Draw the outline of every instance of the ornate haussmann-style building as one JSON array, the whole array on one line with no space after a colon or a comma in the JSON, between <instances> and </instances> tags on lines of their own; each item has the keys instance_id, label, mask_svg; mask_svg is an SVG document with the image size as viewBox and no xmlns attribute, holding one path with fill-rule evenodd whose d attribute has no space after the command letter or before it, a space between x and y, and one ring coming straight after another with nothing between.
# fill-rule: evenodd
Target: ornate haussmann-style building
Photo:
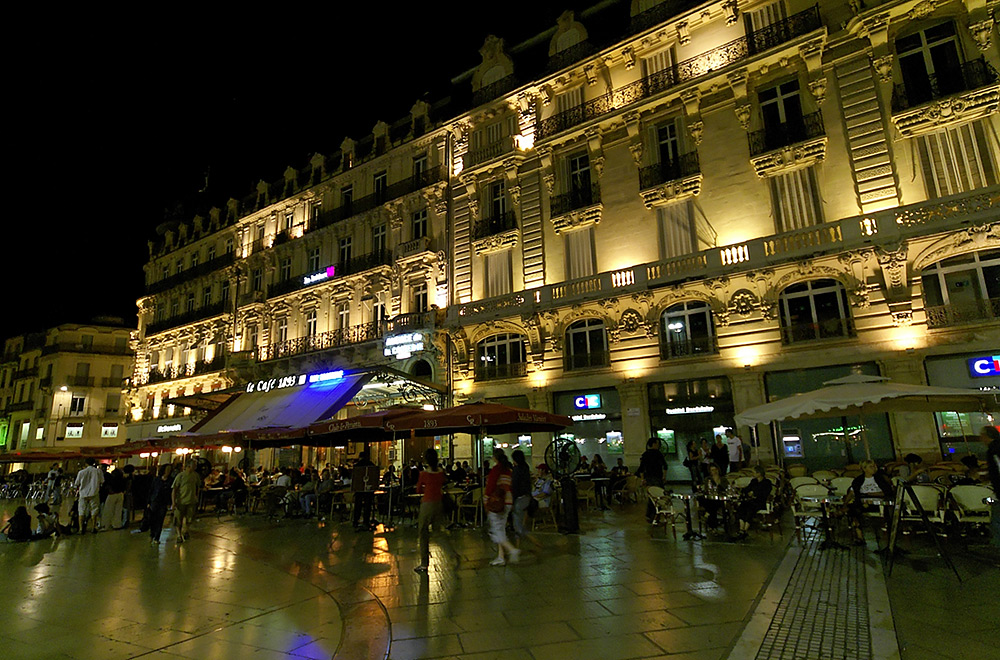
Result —
<instances>
[{"instance_id":1,"label":"ornate haussmann-style building","mask_svg":"<svg viewBox=\"0 0 1000 660\"><path fill-rule=\"evenodd\" d=\"M330 367L387 366L448 387L455 401L487 399L570 414L576 421L567 431L586 453L635 462L649 436L659 434L677 472L688 440L711 437L741 409L810 389L849 373L879 374L900 382L996 389L1000 384L1000 168L997 3L978 0L911 0L876 3L725 0L714 2L632 0L566 13L542 36L511 48L495 36L485 38L480 66L458 77L450 98L414 105L409 116L325 155L190 223L173 226L151 247L136 343L132 415L135 423L190 422L168 399L240 385L255 378ZM854 419L816 420L759 429L761 459L781 454L818 467L860 458L860 425L876 458L951 451L987 417L902 413ZM531 449L531 436L493 439ZM415 343L413 352L386 350L394 342ZM536 435L536 464L547 440Z\"/></svg>"}]
</instances>

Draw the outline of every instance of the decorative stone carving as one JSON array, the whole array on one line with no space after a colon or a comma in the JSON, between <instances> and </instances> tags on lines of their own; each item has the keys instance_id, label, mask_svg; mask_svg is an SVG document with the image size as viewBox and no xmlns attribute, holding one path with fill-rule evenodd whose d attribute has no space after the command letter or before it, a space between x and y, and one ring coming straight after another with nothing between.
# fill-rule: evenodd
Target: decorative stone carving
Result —
<instances>
[{"instance_id":1,"label":"decorative stone carving","mask_svg":"<svg viewBox=\"0 0 1000 660\"><path fill-rule=\"evenodd\" d=\"M696 146L700 145L701 143L704 130L704 123L699 121L688 123L688 130Z\"/></svg>"},{"instance_id":2,"label":"decorative stone carving","mask_svg":"<svg viewBox=\"0 0 1000 660\"><path fill-rule=\"evenodd\" d=\"M555 233L558 235L565 231L589 226L600 223L603 210L603 206L600 204L580 209L574 210L562 215L552 217L551 219Z\"/></svg>"},{"instance_id":3,"label":"decorative stone carving","mask_svg":"<svg viewBox=\"0 0 1000 660\"><path fill-rule=\"evenodd\" d=\"M725 17L726 25L730 26L736 24L738 16L737 0L728 0L723 3L722 7Z\"/></svg>"},{"instance_id":4,"label":"decorative stone carving","mask_svg":"<svg viewBox=\"0 0 1000 660\"><path fill-rule=\"evenodd\" d=\"M639 191L647 210L658 206L663 206L682 199L697 196L700 192L703 180L703 174L698 174L676 180L665 182L655 187Z\"/></svg>"},{"instance_id":5,"label":"decorative stone carving","mask_svg":"<svg viewBox=\"0 0 1000 660\"><path fill-rule=\"evenodd\" d=\"M904 138L920 135L935 131L944 126L961 124L996 113L1000 107L1000 83L995 83L988 86L931 102L913 109L893 114L892 120L896 128Z\"/></svg>"},{"instance_id":6,"label":"decorative stone carving","mask_svg":"<svg viewBox=\"0 0 1000 660\"><path fill-rule=\"evenodd\" d=\"M504 50L504 40L493 35L488 35L479 51L482 58L482 62L473 73L472 82L472 90L477 91L483 87L483 78L489 74L488 79L492 82L513 74L513 62Z\"/></svg>"},{"instance_id":7,"label":"decorative stone carving","mask_svg":"<svg viewBox=\"0 0 1000 660\"><path fill-rule=\"evenodd\" d=\"M738 122L744 130L749 130L750 123L752 112L751 106L748 104L743 104L735 106L735 111Z\"/></svg>"},{"instance_id":8,"label":"decorative stone carving","mask_svg":"<svg viewBox=\"0 0 1000 660\"><path fill-rule=\"evenodd\" d=\"M819 106L824 103L827 86L827 81L825 77L808 82L808 88Z\"/></svg>"},{"instance_id":9,"label":"decorative stone carving","mask_svg":"<svg viewBox=\"0 0 1000 660\"><path fill-rule=\"evenodd\" d=\"M687 21L682 21L675 24L678 40L681 45L686 45L690 43L691 38Z\"/></svg>"},{"instance_id":10,"label":"decorative stone carving","mask_svg":"<svg viewBox=\"0 0 1000 660\"><path fill-rule=\"evenodd\" d=\"M636 62L636 58L634 50L630 47L625 47L621 52L622 55L625 62L625 66L626 70L630 70L634 67Z\"/></svg>"},{"instance_id":11,"label":"decorative stone carving","mask_svg":"<svg viewBox=\"0 0 1000 660\"><path fill-rule=\"evenodd\" d=\"M629 144L629 149L634 161L638 167L642 167L643 144L640 140Z\"/></svg>"},{"instance_id":12,"label":"decorative stone carving","mask_svg":"<svg viewBox=\"0 0 1000 660\"><path fill-rule=\"evenodd\" d=\"M862 19L858 33L862 37L868 39L872 47L875 48L886 44L888 40L888 29L891 16L888 12L869 16Z\"/></svg>"},{"instance_id":13,"label":"decorative stone carving","mask_svg":"<svg viewBox=\"0 0 1000 660\"><path fill-rule=\"evenodd\" d=\"M990 48L994 22L992 18L988 18L985 20L969 24L969 30L973 38L980 50L985 51Z\"/></svg>"},{"instance_id":14,"label":"decorative stone carving","mask_svg":"<svg viewBox=\"0 0 1000 660\"><path fill-rule=\"evenodd\" d=\"M759 177L764 178L773 176L813 165L825 159L827 143L827 136L818 138L786 147L751 158L751 164Z\"/></svg>"},{"instance_id":15,"label":"decorative stone carving","mask_svg":"<svg viewBox=\"0 0 1000 660\"><path fill-rule=\"evenodd\" d=\"M605 157L602 155L599 155L591 157L590 162L591 167L594 169L597 175L598 179L602 178L605 161Z\"/></svg>"},{"instance_id":16,"label":"decorative stone carving","mask_svg":"<svg viewBox=\"0 0 1000 660\"><path fill-rule=\"evenodd\" d=\"M799 47L799 54L805 63L810 74L816 73L820 71L822 67L822 57L826 42L824 37L809 41Z\"/></svg>"},{"instance_id":17,"label":"decorative stone carving","mask_svg":"<svg viewBox=\"0 0 1000 660\"><path fill-rule=\"evenodd\" d=\"M555 180L555 175L550 172L543 175L543 181L549 195L553 195Z\"/></svg>"},{"instance_id":18,"label":"decorative stone carving","mask_svg":"<svg viewBox=\"0 0 1000 660\"><path fill-rule=\"evenodd\" d=\"M519 232L516 228L502 233L489 236L473 241L472 245L475 255L477 256L487 253L496 252L514 248L518 245L519 239Z\"/></svg>"},{"instance_id":19,"label":"decorative stone carving","mask_svg":"<svg viewBox=\"0 0 1000 660\"><path fill-rule=\"evenodd\" d=\"M630 308L624 311L621 315L617 327L623 332L627 334L634 334L643 328L644 324L642 316L637 310Z\"/></svg>"},{"instance_id":20,"label":"decorative stone carving","mask_svg":"<svg viewBox=\"0 0 1000 660\"><path fill-rule=\"evenodd\" d=\"M752 292L746 289L740 289L733 294L730 298L728 308L732 312L734 312L745 318L749 316L758 307L760 302L757 296Z\"/></svg>"},{"instance_id":21,"label":"decorative stone carving","mask_svg":"<svg viewBox=\"0 0 1000 660\"><path fill-rule=\"evenodd\" d=\"M892 75L893 55L890 54L872 59L872 65L881 83L892 83Z\"/></svg>"}]
</instances>

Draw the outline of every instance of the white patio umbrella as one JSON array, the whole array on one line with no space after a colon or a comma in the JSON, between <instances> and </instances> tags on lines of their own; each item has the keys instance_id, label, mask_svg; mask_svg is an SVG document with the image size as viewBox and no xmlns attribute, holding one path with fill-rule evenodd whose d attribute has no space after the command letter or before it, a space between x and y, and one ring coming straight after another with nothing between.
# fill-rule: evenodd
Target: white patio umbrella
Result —
<instances>
[{"instance_id":1,"label":"white patio umbrella","mask_svg":"<svg viewBox=\"0 0 1000 660\"><path fill-rule=\"evenodd\" d=\"M984 412L1000 410L996 395L981 391L895 383L886 378L866 375L852 375L825 382L823 388L795 395L748 409L734 416L736 423L750 426L784 420L835 417L891 412ZM862 433L867 457L871 457L866 438Z\"/></svg>"}]
</instances>

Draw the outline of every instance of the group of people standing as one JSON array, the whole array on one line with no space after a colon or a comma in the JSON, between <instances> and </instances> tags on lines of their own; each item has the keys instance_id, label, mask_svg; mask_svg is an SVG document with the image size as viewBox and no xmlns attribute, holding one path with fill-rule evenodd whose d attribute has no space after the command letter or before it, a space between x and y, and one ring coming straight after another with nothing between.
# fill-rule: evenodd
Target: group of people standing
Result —
<instances>
[{"instance_id":1,"label":"group of people standing","mask_svg":"<svg viewBox=\"0 0 1000 660\"><path fill-rule=\"evenodd\" d=\"M749 464L749 449L735 432L733 428L727 428L724 434L717 434L712 444L704 437L688 442L686 449L686 457L683 464L690 471L693 487L698 488L709 475L710 466L715 465L723 475L741 469Z\"/></svg>"}]
</instances>

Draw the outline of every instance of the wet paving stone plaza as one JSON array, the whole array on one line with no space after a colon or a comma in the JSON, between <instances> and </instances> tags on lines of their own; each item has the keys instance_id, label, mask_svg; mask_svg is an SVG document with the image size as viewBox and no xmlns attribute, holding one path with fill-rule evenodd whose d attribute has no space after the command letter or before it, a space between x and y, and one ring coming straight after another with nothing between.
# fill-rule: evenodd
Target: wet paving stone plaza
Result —
<instances>
[{"instance_id":1,"label":"wet paving stone plaza","mask_svg":"<svg viewBox=\"0 0 1000 660\"><path fill-rule=\"evenodd\" d=\"M520 563L491 567L495 548L480 529L453 529L448 539L458 555L451 555L432 537L430 572L418 575L416 528L410 520L372 532L356 532L349 523L294 519L275 521L259 516L199 516L190 541L177 546L172 529L164 531L164 543L150 547L147 534L113 531L0 546L0 568L4 575L0 603L7 615L0 637L0 656L7 659L214 658L333 658L592 659L669 658L679 660L734 658L1000 658L996 639L1000 639L1000 569L992 559L961 551L953 554L963 579L960 583L928 544L919 539L903 539L909 551L886 580L872 537L867 548L820 551L817 533L795 539L788 520L782 534L753 533L749 542L684 541L668 527L650 528L635 504L583 515L580 535L537 530L540 549L525 543ZM14 507L4 502L4 518Z\"/></svg>"}]
</instances>

